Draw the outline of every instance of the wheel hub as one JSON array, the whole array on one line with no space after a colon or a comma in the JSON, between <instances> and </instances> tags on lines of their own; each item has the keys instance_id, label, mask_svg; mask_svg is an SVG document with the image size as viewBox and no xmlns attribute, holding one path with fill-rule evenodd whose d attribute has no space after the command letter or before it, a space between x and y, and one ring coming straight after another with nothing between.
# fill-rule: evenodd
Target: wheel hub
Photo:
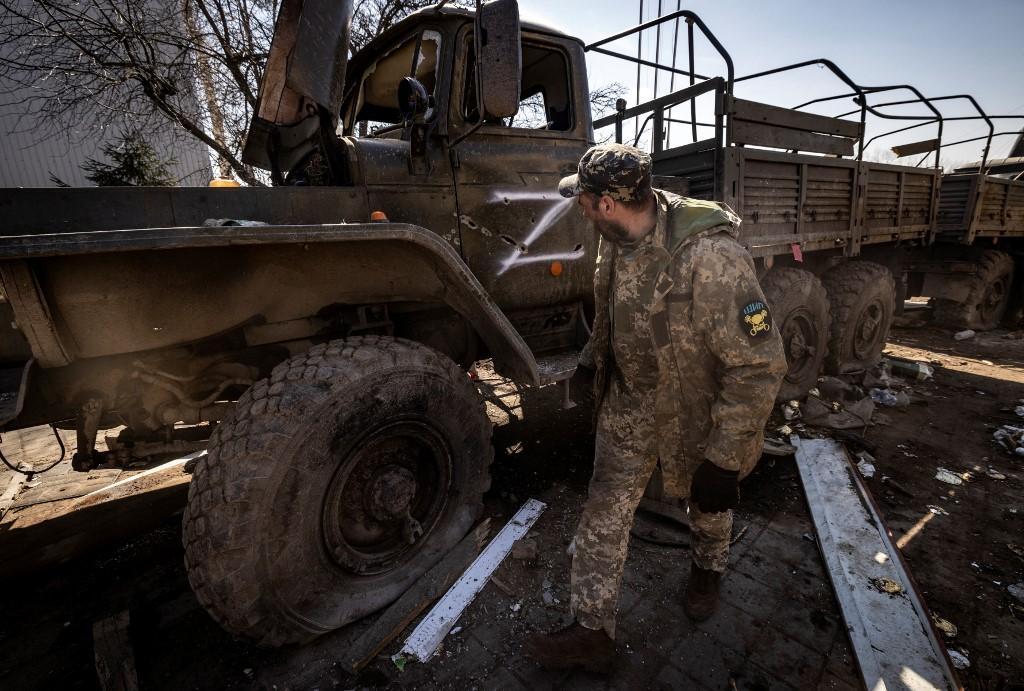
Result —
<instances>
[{"instance_id":1,"label":"wheel hub","mask_svg":"<svg viewBox=\"0 0 1024 691\"><path fill-rule=\"evenodd\" d=\"M410 556L415 545L428 535L444 511L451 479L451 452L441 435L428 421L404 420L385 424L372 431L347 449L334 449L337 470L328 488L321 514L324 547L339 567L361 575L379 574L397 568Z\"/></svg>"},{"instance_id":2,"label":"wheel hub","mask_svg":"<svg viewBox=\"0 0 1024 691\"><path fill-rule=\"evenodd\" d=\"M366 508L370 515L380 522L389 522L405 516L409 509L416 494L417 486L415 475L408 468L397 465L389 465L378 472L376 476L371 482L369 491L366 496Z\"/></svg>"},{"instance_id":3,"label":"wheel hub","mask_svg":"<svg viewBox=\"0 0 1024 691\"><path fill-rule=\"evenodd\" d=\"M789 365L788 373L786 378L791 381L799 381L803 375L806 368L816 366L815 359L816 349L813 344L817 342L817 333L813 315L805 309L799 309L788 316L783 325L781 334Z\"/></svg>"},{"instance_id":4,"label":"wheel hub","mask_svg":"<svg viewBox=\"0 0 1024 691\"><path fill-rule=\"evenodd\" d=\"M853 350L855 356L860 359L868 359L877 344L879 338L884 335L881 331L883 308L879 302L875 301L868 305L861 313L854 329Z\"/></svg>"}]
</instances>

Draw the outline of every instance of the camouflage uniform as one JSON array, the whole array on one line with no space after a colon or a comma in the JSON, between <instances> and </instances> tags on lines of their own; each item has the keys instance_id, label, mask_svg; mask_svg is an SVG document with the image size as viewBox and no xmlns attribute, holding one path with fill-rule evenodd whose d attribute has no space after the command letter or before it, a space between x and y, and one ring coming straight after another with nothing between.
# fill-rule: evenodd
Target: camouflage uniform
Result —
<instances>
[{"instance_id":1,"label":"camouflage uniform","mask_svg":"<svg viewBox=\"0 0 1024 691\"><path fill-rule=\"evenodd\" d=\"M704 459L746 477L760 458L764 426L787 366L781 340L774 327L748 253L737 241L739 220L726 206L655 190L658 220L652 232L632 245L601 240L595 276L596 313L591 338L580 358L581 365L595 368L596 432L594 472L576 536L572 572L571 609L581 625L614 634L616 604L634 511L659 460L669 496L688 497L693 474ZM702 513L689 503L693 559L699 567L721 572L726 567L733 512ZM610 197L623 194L622 188L612 188ZM610 165L615 166L614 144L610 155Z\"/></svg>"}]
</instances>

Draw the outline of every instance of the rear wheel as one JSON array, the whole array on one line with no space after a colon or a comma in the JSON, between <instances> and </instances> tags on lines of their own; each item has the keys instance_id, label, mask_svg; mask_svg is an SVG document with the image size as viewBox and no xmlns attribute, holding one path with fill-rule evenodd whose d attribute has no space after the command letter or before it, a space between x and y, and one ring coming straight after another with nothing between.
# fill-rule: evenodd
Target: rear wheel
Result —
<instances>
[{"instance_id":1,"label":"rear wheel","mask_svg":"<svg viewBox=\"0 0 1024 691\"><path fill-rule=\"evenodd\" d=\"M318 346L277 366L270 378L252 385L211 438L209 453L195 469L183 525L188 576L200 602L227 630L266 646L303 642L369 614L392 601L458 542L479 516L489 479L491 425L467 375L443 355L415 342L369 335Z\"/></svg>"},{"instance_id":2,"label":"rear wheel","mask_svg":"<svg viewBox=\"0 0 1024 691\"><path fill-rule=\"evenodd\" d=\"M794 268L775 268L769 272L761 282L762 288L783 342L788 366L788 370L778 394L778 400L789 400L800 397L814 386L827 352L830 320L828 298L819 279L808 271Z\"/></svg>"},{"instance_id":3,"label":"rear wheel","mask_svg":"<svg viewBox=\"0 0 1024 691\"><path fill-rule=\"evenodd\" d=\"M830 332L829 351L825 361L826 369L832 373L854 372L872 367L880 361L895 309L895 282L887 267L868 261L850 261L829 271L823 280L831 306L832 322Z\"/></svg>"},{"instance_id":4,"label":"rear wheel","mask_svg":"<svg viewBox=\"0 0 1024 691\"><path fill-rule=\"evenodd\" d=\"M1013 258L1008 254L993 250L983 250L976 261L976 273L969 281L968 297L963 301L935 299L935 318L937 322L956 328L967 328L979 330L990 330L998 327L1005 314L1012 295L1014 264Z\"/></svg>"}]
</instances>

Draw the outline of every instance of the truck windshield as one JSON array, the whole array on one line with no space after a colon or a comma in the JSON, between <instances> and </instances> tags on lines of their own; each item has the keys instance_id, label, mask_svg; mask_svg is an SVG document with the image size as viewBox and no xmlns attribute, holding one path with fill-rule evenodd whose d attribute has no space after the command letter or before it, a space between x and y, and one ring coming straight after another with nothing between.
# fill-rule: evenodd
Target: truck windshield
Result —
<instances>
[{"instance_id":1,"label":"truck windshield","mask_svg":"<svg viewBox=\"0 0 1024 691\"><path fill-rule=\"evenodd\" d=\"M565 55L559 50L523 42L522 51L522 77L519 110L513 117L484 123L514 128L565 131L572 129L572 120L568 65ZM466 72L467 76L463 92L463 118L470 122L476 122L477 116L475 61L471 36L467 44L468 67Z\"/></svg>"}]
</instances>

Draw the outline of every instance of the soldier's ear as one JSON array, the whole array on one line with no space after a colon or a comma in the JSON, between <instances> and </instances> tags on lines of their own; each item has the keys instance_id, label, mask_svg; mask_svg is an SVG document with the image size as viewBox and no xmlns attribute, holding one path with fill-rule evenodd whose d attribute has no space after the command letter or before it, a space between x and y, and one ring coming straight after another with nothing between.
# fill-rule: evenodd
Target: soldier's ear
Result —
<instances>
[{"instance_id":1,"label":"soldier's ear","mask_svg":"<svg viewBox=\"0 0 1024 691\"><path fill-rule=\"evenodd\" d=\"M615 200L611 197L607 195L602 195L598 203L598 209L605 215L612 215L614 212L616 204Z\"/></svg>"}]
</instances>

